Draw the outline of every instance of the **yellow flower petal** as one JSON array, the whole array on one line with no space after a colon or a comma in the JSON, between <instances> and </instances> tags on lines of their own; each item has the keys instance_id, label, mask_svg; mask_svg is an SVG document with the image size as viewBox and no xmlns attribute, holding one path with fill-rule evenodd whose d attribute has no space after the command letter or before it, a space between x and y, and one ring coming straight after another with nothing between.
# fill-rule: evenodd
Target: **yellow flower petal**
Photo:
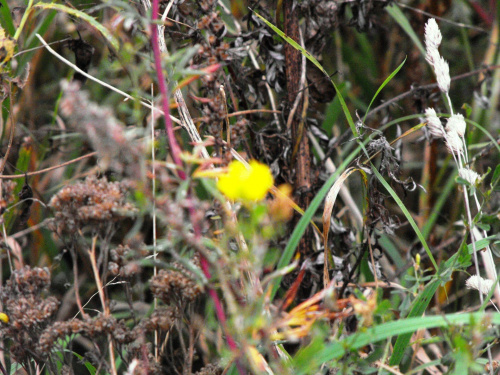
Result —
<instances>
[{"instance_id":1,"label":"yellow flower petal","mask_svg":"<svg viewBox=\"0 0 500 375\"><path fill-rule=\"evenodd\" d=\"M271 172L268 166L257 161L250 161L248 170L240 161L234 161L229 164L228 169L228 173L220 177L217 185L219 190L228 198L234 200L240 200L248 202L258 201L264 199L269 189L273 186L274 182Z\"/></svg>"},{"instance_id":2,"label":"yellow flower petal","mask_svg":"<svg viewBox=\"0 0 500 375\"><path fill-rule=\"evenodd\" d=\"M3 313L0 313L0 321L4 323L8 323L9 322L9 318L7 314Z\"/></svg>"},{"instance_id":3,"label":"yellow flower petal","mask_svg":"<svg viewBox=\"0 0 500 375\"><path fill-rule=\"evenodd\" d=\"M0 64L4 63L8 61L13 57L14 51L15 43L13 39L6 35L4 29L0 27Z\"/></svg>"}]
</instances>

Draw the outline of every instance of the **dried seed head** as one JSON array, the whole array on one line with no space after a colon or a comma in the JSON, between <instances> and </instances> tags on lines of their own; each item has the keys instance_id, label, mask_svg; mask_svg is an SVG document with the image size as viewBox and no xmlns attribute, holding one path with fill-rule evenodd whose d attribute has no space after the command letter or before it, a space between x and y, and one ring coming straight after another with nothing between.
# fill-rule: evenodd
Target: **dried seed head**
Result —
<instances>
[{"instance_id":1,"label":"dried seed head","mask_svg":"<svg viewBox=\"0 0 500 375\"><path fill-rule=\"evenodd\" d=\"M155 309L149 318L146 319L141 322L141 327L147 332L161 329L162 330L167 331L174 325L176 321L180 316L179 310L174 307L161 307Z\"/></svg>"},{"instance_id":2,"label":"dried seed head","mask_svg":"<svg viewBox=\"0 0 500 375\"><path fill-rule=\"evenodd\" d=\"M222 374L224 369L218 365L214 364L208 364L208 365L202 368L201 370L194 374L195 375L220 375Z\"/></svg>"},{"instance_id":3,"label":"dried seed head","mask_svg":"<svg viewBox=\"0 0 500 375\"><path fill-rule=\"evenodd\" d=\"M435 48L429 48L428 50L427 48L426 59L426 60L430 65L434 67L435 63L438 61L439 61L440 57L439 51Z\"/></svg>"},{"instance_id":4,"label":"dried seed head","mask_svg":"<svg viewBox=\"0 0 500 375\"><path fill-rule=\"evenodd\" d=\"M446 144L451 153L457 154L460 154L463 150L463 145L462 140L456 131L451 131L446 133Z\"/></svg>"},{"instance_id":5,"label":"dried seed head","mask_svg":"<svg viewBox=\"0 0 500 375\"><path fill-rule=\"evenodd\" d=\"M130 203L126 202L126 196L130 186L125 182L108 182L106 178L98 179L92 176L83 181L70 186L65 187L58 192L50 201L49 206L55 211L55 228L61 232L70 232L88 226L108 226L110 222L115 222L122 220L135 214L136 208Z\"/></svg>"},{"instance_id":6,"label":"dried seed head","mask_svg":"<svg viewBox=\"0 0 500 375\"><path fill-rule=\"evenodd\" d=\"M469 289L474 289L485 295L489 293L495 282L493 280L485 279L479 276L475 275L470 277L470 278L466 280L466 287Z\"/></svg>"},{"instance_id":7,"label":"dried seed head","mask_svg":"<svg viewBox=\"0 0 500 375\"><path fill-rule=\"evenodd\" d=\"M468 182L472 185L475 185L480 179L479 175L474 171L468 168L460 168L458 172L459 172L459 176Z\"/></svg>"},{"instance_id":8,"label":"dried seed head","mask_svg":"<svg viewBox=\"0 0 500 375\"><path fill-rule=\"evenodd\" d=\"M160 299L167 304L173 303L179 306L195 301L197 297L201 295L203 291L203 287L196 282L194 274L179 263L173 263L172 265L174 269L160 270L158 274L151 279L150 286L152 292L154 296ZM196 256L193 260L193 265L198 266L199 260Z\"/></svg>"},{"instance_id":9,"label":"dried seed head","mask_svg":"<svg viewBox=\"0 0 500 375\"><path fill-rule=\"evenodd\" d=\"M447 120L446 131L449 132L455 132L461 137L463 137L465 133L466 127L466 123L462 114L454 114Z\"/></svg>"},{"instance_id":10,"label":"dried seed head","mask_svg":"<svg viewBox=\"0 0 500 375\"><path fill-rule=\"evenodd\" d=\"M425 42L427 50L431 49L435 49L437 50L441 43L442 39L442 35L439 28L438 24L434 18L430 18L425 26Z\"/></svg>"},{"instance_id":11,"label":"dried seed head","mask_svg":"<svg viewBox=\"0 0 500 375\"><path fill-rule=\"evenodd\" d=\"M425 111L426 120L428 125L427 127L429 131L433 136L437 138L441 138L445 136L445 131L438 116L433 108L427 108Z\"/></svg>"},{"instance_id":12,"label":"dried seed head","mask_svg":"<svg viewBox=\"0 0 500 375\"><path fill-rule=\"evenodd\" d=\"M434 68L436 76L439 89L444 93L449 92L451 80L449 72L449 66L447 62L446 62L442 56L436 61L434 63Z\"/></svg>"}]
</instances>

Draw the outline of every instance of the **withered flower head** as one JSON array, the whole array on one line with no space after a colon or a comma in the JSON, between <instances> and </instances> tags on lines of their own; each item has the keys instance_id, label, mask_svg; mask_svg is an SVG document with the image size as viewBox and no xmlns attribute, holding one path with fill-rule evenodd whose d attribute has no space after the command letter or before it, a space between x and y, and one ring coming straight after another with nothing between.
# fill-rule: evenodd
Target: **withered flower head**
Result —
<instances>
[{"instance_id":1,"label":"withered flower head","mask_svg":"<svg viewBox=\"0 0 500 375\"><path fill-rule=\"evenodd\" d=\"M87 177L85 181L61 189L51 200L49 206L55 211L55 221L56 229L61 232L70 232L88 225L95 225L99 226L125 219L136 213L136 208L130 203L126 202L126 194L128 187L124 182L108 182L106 178L97 179L94 175L91 177Z\"/></svg>"},{"instance_id":2,"label":"withered flower head","mask_svg":"<svg viewBox=\"0 0 500 375\"><path fill-rule=\"evenodd\" d=\"M174 270L160 270L157 276L154 276L151 280L150 288L154 296L160 299L167 304L173 303L180 305L192 302L202 293L203 289L194 279L194 275L179 263L173 263ZM195 258L193 263L197 264L197 258Z\"/></svg>"},{"instance_id":3,"label":"withered flower head","mask_svg":"<svg viewBox=\"0 0 500 375\"><path fill-rule=\"evenodd\" d=\"M59 303L55 297L42 298L42 293L50 286L50 274L48 269L36 268L31 268L27 266L19 270L14 271L10 278L0 290L0 301L3 307L3 312L8 316L9 320L8 324L0 326L0 336L6 338L11 341L10 354L16 361L21 363L28 360L36 351L37 345L42 331L52 320L58 308Z\"/></svg>"}]
</instances>

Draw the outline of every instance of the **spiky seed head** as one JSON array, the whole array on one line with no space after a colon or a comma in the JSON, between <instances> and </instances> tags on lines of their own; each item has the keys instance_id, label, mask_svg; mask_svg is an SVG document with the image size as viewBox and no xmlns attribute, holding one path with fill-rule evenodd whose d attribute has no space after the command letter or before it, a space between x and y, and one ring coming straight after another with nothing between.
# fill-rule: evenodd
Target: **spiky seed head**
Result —
<instances>
[{"instance_id":1,"label":"spiky seed head","mask_svg":"<svg viewBox=\"0 0 500 375\"><path fill-rule=\"evenodd\" d=\"M446 133L446 146L448 147L449 151L456 155L460 154L463 150L463 145L462 140L456 131L451 131Z\"/></svg>"},{"instance_id":2,"label":"spiky seed head","mask_svg":"<svg viewBox=\"0 0 500 375\"><path fill-rule=\"evenodd\" d=\"M475 275L470 277L470 278L466 280L466 287L469 289L474 289L485 295L487 295L490 291L494 284L494 280L485 279L479 276Z\"/></svg>"},{"instance_id":3,"label":"spiky seed head","mask_svg":"<svg viewBox=\"0 0 500 375\"><path fill-rule=\"evenodd\" d=\"M454 114L447 120L446 131L449 132L455 131L461 137L463 137L465 133L466 127L466 123L462 114Z\"/></svg>"},{"instance_id":4,"label":"spiky seed head","mask_svg":"<svg viewBox=\"0 0 500 375\"><path fill-rule=\"evenodd\" d=\"M436 138L441 138L445 136L445 132L444 128L441 123L441 122L434 109L435 108L427 108L425 111L426 120L427 124L427 127L430 133Z\"/></svg>"},{"instance_id":5,"label":"spiky seed head","mask_svg":"<svg viewBox=\"0 0 500 375\"><path fill-rule=\"evenodd\" d=\"M437 61L434 62L434 68L439 89L444 93L448 93L449 92L451 80L449 72L449 66L447 61L441 56Z\"/></svg>"},{"instance_id":6,"label":"spiky seed head","mask_svg":"<svg viewBox=\"0 0 500 375\"><path fill-rule=\"evenodd\" d=\"M480 178L479 174L472 170L468 168L460 168L458 172L459 172L459 176L468 182L472 185L475 185L480 179Z\"/></svg>"},{"instance_id":7,"label":"spiky seed head","mask_svg":"<svg viewBox=\"0 0 500 375\"><path fill-rule=\"evenodd\" d=\"M441 43L442 39L442 35L440 31L439 27L435 19L434 18L430 18L425 26L425 42L427 50L432 49L430 48L438 49Z\"/></svg>"}]
</instances>

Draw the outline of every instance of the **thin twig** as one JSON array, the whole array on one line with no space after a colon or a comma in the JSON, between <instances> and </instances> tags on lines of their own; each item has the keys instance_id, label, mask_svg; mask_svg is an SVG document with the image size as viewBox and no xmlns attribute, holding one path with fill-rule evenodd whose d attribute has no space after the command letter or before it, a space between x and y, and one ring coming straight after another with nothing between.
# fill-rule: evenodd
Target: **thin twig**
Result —
<instances>
[{"instance_id":1,"label":"thin twig","mask_svg":"<svg viewBox=\"0 0 500 375\"><path fill-rule=\"evenodd\" d=\"M420 9L412 7L401 2L397 2L396 5L413 11L424 15L428 17L434 18L443 22L448 23L461 28L465 28L481 32L487 34L491 32L480 27L464 24L465 23L456 22L446 18L437 16L435 15Z\"/></svg>"},{"instance_id":2,"label":"thin twig","mask_svg":"<svg viewBox=\"0 0 500 375\"><path fill-rule=\"evenodd\" d=\"M106 303L106 299L102 282L99 273L96 260L96 246L97 236L92 237L92 246L89 251L89 255L91 264L98 289L99 295L103 309L104 316L107 317L110 315L109 305ZM109 348L110 363L111 367L111 371L113 375L117 375L116 362L114 351L113 338L112 340L111 334L108 334Z\"/></svg>"},{"instance_id":3,"label":"thin twig","mask_svg":"<svg viewBox=\"0 0 500 375\"><path fill-rule=\"evenodd\" d=\"M84 155L63 163L58 165L47 168L40 170L17 175L0 175L0 179L9 179L24 178L27 176L32 176L41 174L46 173L59 168L75 163L84 159L92 157L97 155L97 152L91 152L91 153Z\"/></svg>"},{"instance_id":4,"label":"thin twig","mask_svg":"<svg viewBox=\"0 0 500 375\"><path fill-rule=\"evenodd\" d=\"M416 92L418 90L429 90L434 89L438 87L437 83L436 83L413 87L408 91L397 96L372 109L371 111L366 114L365 119L384 109L392 104L402 100ZM451 81L459 80L483 73L483 72L500 68L500 64L479 69L459 75L451 78Z\"/></svg>"},{"instance_id":5,"label":"thin twig","mask_svg":"<svg viewBox=\"0 0 500 375\"><path fill-rule=\"evenodd\" d=\"M137 101L141 104L147 108L151 109L153 107L148 103L146 102L144 98L135 98L128 94L96 78L79 68L74 64L60 55L50 47L47 43L39 34L35 34L48 51L52 54L57 58L84 76L93 81L121 95L130 100ZM170 115L169 115L172 121L180 124L180 121L176 118ZM157 109L158 112L165 114L165 112Z\"/></svg>"},{"instance_id":6,"label":"thin twig","mask_svg":"<svg viewBox=\"0 0 500 375\"><path fill-rule=\"evenodd\" d=\"M154 104L152 101L153 108L151 111L151 138L152 148L151 152L152 162L152 192L153 212L152 216L153 220L153 244L154 276L158 275L157 274L157 246L156 223L156 182L155 155L154 118ZM158 360L158 330L155 330L154 335L155 360ZM157 308L158 300L155 294L154 301L154 305L155 311ZM151 97L154 97L153 85L151 85Z\"/></svg>"},{"instance_id":7,"label":"thin twig","mask_svg":"<svg viewBox=\"0 0 500 375\"><path fill-rule=\"evenodd\" d=\"M12 58L14 58L25 53L37 50L46 47L44 46L39 46L37 47L31 48L24 50L20 51L12 56ZM48 43L48 45L52 45L65 42L71 39L70 37L57 41L53 41L55 42Z\"/></svg>"}]
</instances>

